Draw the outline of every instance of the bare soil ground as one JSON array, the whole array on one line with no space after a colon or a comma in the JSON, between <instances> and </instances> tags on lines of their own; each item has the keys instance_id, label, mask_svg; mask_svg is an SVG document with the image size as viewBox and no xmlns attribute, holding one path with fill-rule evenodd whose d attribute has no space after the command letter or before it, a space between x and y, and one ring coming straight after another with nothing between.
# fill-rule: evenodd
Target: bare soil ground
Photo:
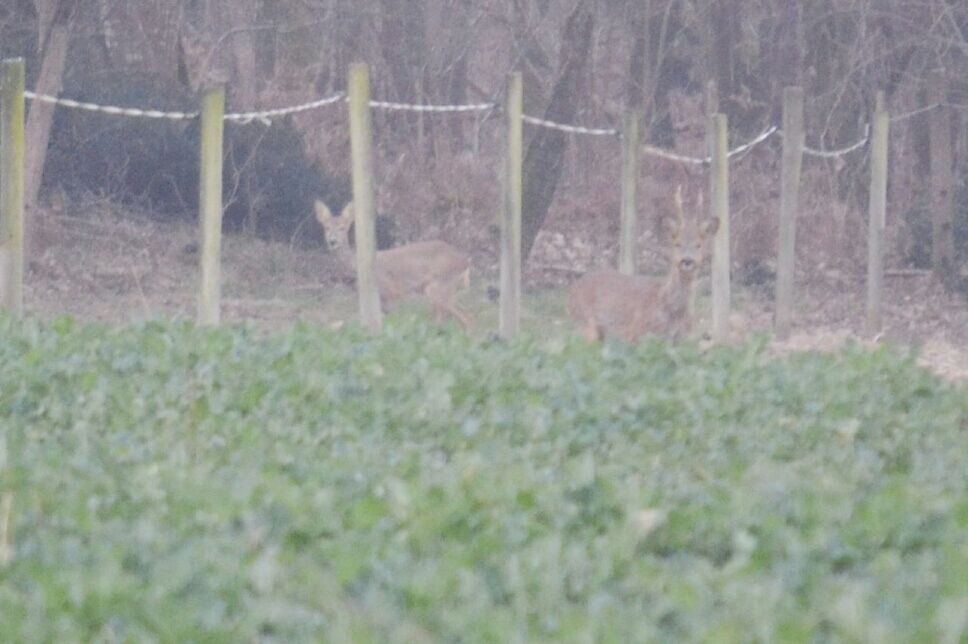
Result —
<instances>
[{"instance_id":1,"label":"bare soil ground","mask_svg":"<svg viewBox=\"0 0 968 644\"><path fill-rule=\"evenodd\" d=\"M198 270L196 227L188 222L159 221L118 211L105 202L84 205L82 213L46 213L38 244L44 249L29 261L25 305L30 312L46 319L69 314L79 319L118 323L154 318L194 318ZM299 321L336 327L354 318L355 298L345 271L321 249L299 249L238 235L226 235L223 240L223 321L248 322L266 330L283 329ZM946 378L968 380L968 302L961 296L948 294L929 272L886 277L883 332L875 341L918 347L922 363ZM775 351L834 350L852 341L862 341L861 331L864 314L864 280L859 271L820 268L798 285L798 319L791 339L773 345ZM540 236L526 271L525 323L565 329L562 287L590 267L611 264L613 249L579 233L553 227ZM496 305L486 297L487 288L497 282L494 252L479 247L487 231L472 231L464 235L452 230L443 232L446 239L475 245L475 285L463 300L478 320L477 332L484 335L496 326ZM734 284L736 337L771 329L772 295L769 286L746 287ZM662 271L661 248L645 234L641 261L646 272Z\"/></svg>"}]
</instances>

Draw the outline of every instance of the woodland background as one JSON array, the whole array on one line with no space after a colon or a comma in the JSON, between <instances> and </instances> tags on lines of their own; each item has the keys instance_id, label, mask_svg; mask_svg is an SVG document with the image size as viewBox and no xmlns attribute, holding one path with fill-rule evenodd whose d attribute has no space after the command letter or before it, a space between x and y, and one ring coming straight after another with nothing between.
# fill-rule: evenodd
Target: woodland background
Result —
<instances>
[{"instance_id":1,"label":"woodland background","mask_svg":"<svg viewBox=\"0 0 968 644\"><path fill-rule=\"evenodd\" d=\"M940 128L927 111L892 126L888 218L889 268L925 268L931 265L932 211L949 213L943 235L954 256L943 269L956 287L968 244L968 3L943 0L690 1L686 0L288 0L6 0L0 7L0 55L26 57L29 89L94 102L165 109L195 109L200 88L225 83L230 111L286 106L344 90L349 62L369 62L375 99L420 103L501 102L508 72L523 71L526 113L567 123L619 128L626 109L643 109L648 143L694 155L703 155L706 114L712 100L728 117L732 146L779 122L782 88L799 84L805 89L807 145L832 150L862 138L876 91L883 90L892 115L941 102L947 115ZM36 211L32 244L44 246L43 206L72 204L92 195L157 215L189 219L195 214L197 159L193 126L78 113L32 102L28 118L27 201ZM495 217L499 207L504 124L499 114L444 116L375 112L378 207L390 216L383 242L439 234L493 256ZM272 123L227 127L226 227L311 247L320 241L309 206L318 197L338 208L349 199L349 154L345 110L338 105ZM549 248L536 247L532 261L580 271L612 260L617 240L620 148L613 138L581 138L527 127L524 249L529 251L543 229ZM798 240L799 271L861 270L866 251L867 148L839 159L805 161ZM731 195L734 267L741 280L768 280L775 251L781 141L776 137L731 165ZM706 187L701 171L644 156L640 202L645 238L668 207L674 183L687 183L696 194ZM953 189L941 191L931 183L931 147L941 141L951 145ZM560 241L559 229L584 238L581 250Z\"/></svg>"}]
</instances>

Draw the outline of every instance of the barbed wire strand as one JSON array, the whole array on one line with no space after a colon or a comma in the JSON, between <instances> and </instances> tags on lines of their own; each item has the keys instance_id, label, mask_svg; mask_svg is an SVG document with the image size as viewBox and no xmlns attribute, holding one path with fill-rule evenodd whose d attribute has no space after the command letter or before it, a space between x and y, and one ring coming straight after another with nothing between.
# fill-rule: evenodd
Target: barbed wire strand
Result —
<instances>
[{"instance_id":1,"label":"barbed wire strand","mask_svg":"<svg viewBox=\"0 0 968 644\"><path fill-rule=\"evenodd\" d=\"M153 109L130 108L85 102L42 94L29 91L24 91L24 97L64 107L113 115L174 120L190 120L198 117L199 112L164 111ZM228 113L223 116L224 120L242 123L257 121L269 124L273 118L302 112L333 104L346 97L342 94L338 94L326 98L288 107L240 113Z\"/></svg>"},{"instance_id":2,"label":"barbed wire strand","mask_svg":"<svg viewBox=\"0 0 968 644\"><path fill-rule=\"evenodd\" d=\"M165 111L154 109L130 108L86 102L42 94L27 90L23 93L26 98L70 108L121 116L176 120L190 120L198 117L198 112ZM258 121L267 125L271 124L271 119L311 110L348 100L345 94L339 93L329 97L287 107L256 111L224 114L224 120L243 124ZM461 105L438 105L416 104L371 100L369 104L371 108L395 111L408 111L434 113L486 112L497 108L496 103L484 103ZM526 123L574 134L601 136L621 136L621 131L614 128L594 128L564 124L534 117L524 114L521 119ZM711 164L711 157L694 157L680 154L649 145L643 145L643 151L647 154L678 162L698 165ZM852 145L838 150L820 150L804 145L804 153L815 157L832 158L844 155L859 149L867 143L869 136L869 124L865 124L864 138ZM772 125L752 140L729 151L726 155L730 158L752 149L775 133L782 136L783 131ZM934 109L941 104L932 104L892 118L891 121L900 121Z\"/></svg>"},{"instance_id":3,"label":"barbed wire strand","mask_svg":"<svg viewBox=\"0 0 968 644\"><path fill-rule=\"evenodd\" d=\"M163 111L152 109L126 108L112 105L103 105L52 96L33 92L28 90L24 92L24 96L29 99L70 108L121 116L176 120L190 120L198 117L198 112Z\"/></svg>"},{"instance_id":4,"label":"barbed wire strand","mask_svg":"<svg viewBox=\"0 0 968 644\"><path fill-rule=\"evenodd\" d=\"M415 104L371 100L369 104L371 108L382 109L390 111L438 112L436 113L457 112L478 112L490 110L497 106L493 103L485 103L461 105L437 105Z\"/></svg>"},{"instance_id":5,"label":"barbed wire strand","mask_svg":"<svg viewBox=\"0 0 968 644\"><path fill-rule=\"evenodd\" d=\"M277 108L260 111L256 111L240 113L229 113L224 115L223 120L237 122L243 124L255 121L259 121L266 125L271 125L271 119L298 113L334 104L346 98L344 93L338 93L329 97L289 107Z\"/></svg>"},{"instance_id":6,"label":"barbed wire strand","mask_svg":"<svg viewBox=\"0 0 968 644\"><path fill-rule=\"evenodd\" d=\"M525 123L574 134L580 134L600 136L620 136L620 131L613 128L591 128L587 127L563 124L522 114L522 119Z\"/></svg>"},{"instance_id":7,"label":"barbed wire strand","mask_svg":"<svg viewBox=\"0 0 968 644\"><path fill-rule=\"evenodd\" d=\"M870 124L864 124L864 133L859 141L853 144L840 149L832 150L815 149L804 144L803 149L803 154L819 158L836 158L853 152L865 146L869 140L870 128Z\"/></svg>"},{"instance_id":8,"label":"barbed wire strand","mask_svg":"<svg viewBox=\"0 0 968 644\"><path fill-rule=\"evenodd\" d=\"M737 147L727 153L727 157L730 158L743 153L753 148L763 142L775 133L776 133L780 130L776 125L768 127L764 130L756 137L748 142Z\"/></svg>"},{"instance_id":9,"label":"barbed wire strand","mask_svg":"<svg viewBox=\"0 0 968 644\"><path fill-rule=\"evenodd\" d=\"M164 111L153 109L130 108L86 102L25 91L26 98L70 108L98 112L111 115L178 120L190 120L198 117L199 112ZM339 93L332 96L292 106L265 110L224 114L223 120L242 123L257 121L270 125L271 119L298 113L334 104L348 99L344 93ZM431 105L413 104L372 100L369 104L371 108L379 109L437 113L479 112L491 110L497 107L492 103L484 103L464 105Z\"/></svg>"},{"instance_id":10,"label":"barbed wire strand","mask_svg":"<svg viewBox=\"0 0 968 644\"><path fill-rule=\"evenodd\" d=\"M711 156L701 157L693 157L672 152L647 144L642 146L643 151L647 154L669 160L696 165L706 165L712 162ZM769 126L753 139L727 152L727 157L731 158L749 151L767 139L774 134L781 131L775 126Z\"/></svg>"},{"instance_id":11,"label":"barbed wire strand","mask_svg":"<svg viewBox=\"0 0 968 644\"><path fill-rule=\"evenodd\" d=\"M649 155L677 162L698 165L703 165L711 163L711 157L693 157L668 151L658 147L646 144L641 147L643 152Z\"/></svg>"}]
</instances>

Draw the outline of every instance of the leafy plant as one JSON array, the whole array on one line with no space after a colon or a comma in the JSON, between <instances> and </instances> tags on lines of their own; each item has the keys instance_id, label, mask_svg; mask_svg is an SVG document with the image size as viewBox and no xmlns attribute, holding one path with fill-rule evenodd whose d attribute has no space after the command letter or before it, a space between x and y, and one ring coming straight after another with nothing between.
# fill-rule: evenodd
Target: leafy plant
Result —
<instances>
[{"instance_id":1,"label":"leafy plant","mask_svg":"<svg viewBox=\"0 0 968 644\"><path fill-rule=\"evenodd\" d=\"M153 322L132 329L0 319L0 502L0 588L0 632L5 640L363 640L538 641L775 640L956 641L964 637L968 595L968 499L966 491L968 392L916 368L910 355L888 348L769 358L760 344L700 352L696 347L593 345L563 337L484 344L398 316L378 338L350 328L337 333L306 326L268 337L245 328L199 329L190 324Z\"/></svg>"}]
</instances>

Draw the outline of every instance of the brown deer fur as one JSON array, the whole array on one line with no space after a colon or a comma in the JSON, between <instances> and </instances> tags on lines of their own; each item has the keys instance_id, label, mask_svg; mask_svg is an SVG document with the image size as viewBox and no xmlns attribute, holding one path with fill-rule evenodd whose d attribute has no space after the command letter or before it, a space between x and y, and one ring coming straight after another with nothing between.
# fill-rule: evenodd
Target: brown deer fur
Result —
<instances>
[{"instance_id":1,"label":"brown deer fur","mask_svg":"<svg viewBox=\"0 0 968 644\"><path fill-rule=\"evenodd\" d=\"M438 322L446 315L452 316L467 330L473 325L468 313L456 305L455 299L459 288L469 288L470 260L467 254L440 240L418 242L377 252L375 259L375 273L381 303L385 310L391 310L398 301L411 296L423 297L432 303ZM348 204L337 218L323 202L315 201L315 216L324 229L328 247L339 255L340 260L355 273L355 259L349 243L349 230L354 220L352 203Z\"/></svg>"},{"instance_id":2,"label":"brown deer fur","mask_svg":"<svg viewBox=\"0 0 968 644\"><path fill-rule=\"evenodd\" d=\"M691 331L693 323L692 305L696 275L707 254L709 240L720 226L717 218L709 218L702 222L684 217L680 187L676 193L676 218L666 221L671 243L671 268L665 279L628 275L614 271L599 271L586 274L571 287L567 305L570 316L577 327L589 340L601 340L607 335L616 337L633 344L646 334L660 335L673 339L682 338Z\"/></svg>"}]
</instances>

